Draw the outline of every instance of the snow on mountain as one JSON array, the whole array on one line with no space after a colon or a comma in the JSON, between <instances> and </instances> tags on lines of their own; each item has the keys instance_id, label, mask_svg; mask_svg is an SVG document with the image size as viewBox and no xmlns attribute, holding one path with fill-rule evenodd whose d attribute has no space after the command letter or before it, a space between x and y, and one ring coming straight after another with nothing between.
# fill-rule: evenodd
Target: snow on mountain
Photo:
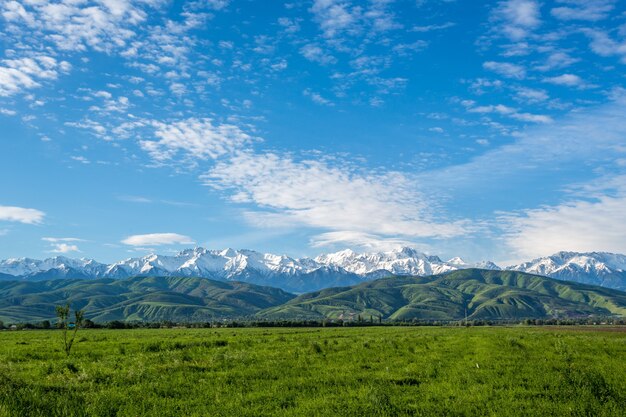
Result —
<instances>
[{"instance_id":1,"label":"snow on mountain","mask_svg":"<svg viewBox=\"0 0 626 417\"><path fill-rule=\"evenodd\" d=\"M624 255L601 252L580 253L563 251L547 257L539 258L517 265L507 267L506 270L513 270L547 276L555 278L590 284L599 285L619 289L626 290L626 256Z\"/></svg>"},{"instance_id":2,"label":"snow on mountain","mask_svg":"<svg viewBox=\"0 0 626 417\"><path fill-rule=\"evenodd\" d=\"M318 289L334 285L351 285L358 282L394 275L434 275L461 269L476 268L497 270L501 268L489 261L471 264L458 257L443 262L439 257L428 255L407 247L384 252L358 253L349 249L321 255L315 258L292 258L288 256L234 249L210 250L203 248L187 249L173 255L160 255L154 254L122 260L109 265L99 263L91 259L73 259L59 256L43 260L17 258L0 261L0 276L4 279L9 276L33 280L65 278L125 278L137 275L188 276L198 276L221 280L236 280L278 287L291 291ZM597 252L588 253L560 252L553 255L505 268L561 279L626 290L626 255Z\"/></svg>"},{"instance_id":3,"label":"snow on mountain","mask_svg":"<svg viewBox=\"0 0 626 417\"><path fill-rule=\"evenodd\" d=\"M101 276L106 269L106 265L99 263L94 260L84 258L76 259L60 256L43 260L39 260L28 258L13 258L0 261L0 273L16 276L29 276L55 269L61 271L80 271L86 275L97 277Z\"/></svg>"},{"instance_id":4,"label":"snow on mountain","mask_svg":"<svg viewBox=\"0 0 626 417\"><path fill-rule=\"evenodd\" d=\"M323 275L341 275L344 283L357 279L364 280L393 275L432 275L474 266L464 262L461 258L454 258L446 263L436 256L430 256L407 247L398 249L386 252L358 253L349 249L316 257L295 259L284 255L277 255L249 250L236 250L229 248L222 250L210 250L203 248L186 249L174 255L163 255L151 254L141 257L130 258L107 265L88 259L72 259L61 257L37 260L27 258L11 259L0 262L0 273L18 277L42 279L68 276L100 278L98 277L123 278L138 275L166 275L199 276L217 279L235 280L239 279L280 286L281 282L290 277L303 276L317 271L314 277L321 282ZM336 278L329 278L330 283ZM492 263L487 263L496 268Z\"/></svg>"},{"instance_id":5,"label":"snow on mountain","mask_svg":"<svg viewBox=\"0 0 626 417\"><path fill-rule=\"evenodd\" d=\"M443 262L437 256L429 256L407 247L404 247L400 249L386 252L366 253L357 253L349 249L334 253L322 255L315 258L315 261L321 264L339 266L347 271L360 275L366 275L378 271L386 271L392 274L399 275L430 275L443 273L458 269L456 265Z\"/></svg>"}]
</instances>

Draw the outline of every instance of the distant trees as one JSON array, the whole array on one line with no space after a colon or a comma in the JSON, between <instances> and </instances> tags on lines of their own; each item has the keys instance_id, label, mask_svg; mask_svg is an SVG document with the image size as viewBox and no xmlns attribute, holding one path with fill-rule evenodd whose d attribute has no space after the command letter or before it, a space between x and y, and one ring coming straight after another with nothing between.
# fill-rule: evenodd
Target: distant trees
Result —
<instances>
[{"instance_id":1,"label":"distant trees","mask_svg":"<svg viewBox=\"0 0 626 417\"><path fill-rule=\"evenodd\" d=\"M84 318L84 312L81 310L74 310L74 321L70 322L70 306L69 303L64 306L56 306L56 314L59 320L58 325L61 329L63 333L63 345L66 356L70 356L72 346L79 328L82 326ZM74 330L69 337L68 336L68 331Z\"/></svg>"}]
</instances>

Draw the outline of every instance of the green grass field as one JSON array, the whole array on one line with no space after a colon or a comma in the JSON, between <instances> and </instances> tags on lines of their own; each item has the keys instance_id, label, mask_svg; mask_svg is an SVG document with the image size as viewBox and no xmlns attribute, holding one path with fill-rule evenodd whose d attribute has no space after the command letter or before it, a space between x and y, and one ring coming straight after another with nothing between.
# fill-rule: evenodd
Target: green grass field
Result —
<instances>
[{"instance_id":1,"label":"green grass field","mask_svg":"<svg viewBox=\"0 0 626 417\"><path fill-rule=\"evenodd\" d=\"M566 328L491 327L487 328L373 327L369 328L251 329L81 330L71 357L67 360L62 350L59 331L0 331L0 416L179 416L184 415L223 416L301 415L306 416L362 416L423 415L428 416L521 415L626 416L626 332L577 330Z\"/></svg>"}]
</instances>

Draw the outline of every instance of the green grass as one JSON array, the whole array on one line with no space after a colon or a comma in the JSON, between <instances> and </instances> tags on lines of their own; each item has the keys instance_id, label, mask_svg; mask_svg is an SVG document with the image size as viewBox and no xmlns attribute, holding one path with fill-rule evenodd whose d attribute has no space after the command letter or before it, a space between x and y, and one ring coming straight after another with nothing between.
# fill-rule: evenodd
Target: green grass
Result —
<instances>
[{"instance_id":1,"label":"green grass","mask_svg":"<svg viewBox=\"0 0 626 417\"><path fill-rule=\"evenodd\" d=\"M248 329L83 330L79 332L72 356L67 360L61 350L61 333L57 331L38 331L0 332L0 416L179 416L183 415L224 416L300 415L305 416L369 416L416 415L433 416L518 415L623 416L626 409L626 333L519 327L469 328L374 327L370 328Z\"/></svg>"}]
</instances>

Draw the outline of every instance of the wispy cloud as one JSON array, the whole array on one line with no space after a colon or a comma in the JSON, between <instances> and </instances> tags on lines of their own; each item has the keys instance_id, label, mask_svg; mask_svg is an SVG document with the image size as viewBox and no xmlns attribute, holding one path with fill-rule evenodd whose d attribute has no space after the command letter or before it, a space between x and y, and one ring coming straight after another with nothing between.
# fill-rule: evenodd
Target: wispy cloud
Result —
<instances>
[{"instance_id":1,"label":"wispy cloud","mask_svg":"<svg viewBox=\"0 0 626 417\"><path fill-rule=\"evenodd\" d=\"M396 172L364 173L345 161L314 159L295 160L292 156L273 153L256 154L247 151L227 161L220 162L203 177L206 184L216 189L230 192L230 200L236 203L253 204L260 209L247 211L247 219L255 225L269 227L302 226L319 229L327 232L359 233L375 236L382 240L391 237L405 239L421 237L450 237L468 233L470 226L464 221L439 221L435 212L433 202L419 192L418 184L404 174ZM327 240L340 234L325 234L323 240Z\"/></svg>"},{"instance_id":2,"label":"wispy cloud","mask_svg":"<svg viewBox=\"0 0 626 417\"><path fill-rule=\"evenodd\" d=\"M501 1L492 13L492 20L499 24L497 28L503 35L514 41L520 41L529 36L529 34L541 24L540 13L540 2L533 0L508 0L506 1Z\"/></svg>"},{"instance_id":3,"label":"wispy cloud","mask_svg":"<svg viewBox=\"0 0 626 417\"><path fill-rule=\"evenodd\" d=\"M614 9L616 1L614 0L559 0L558 2L565 5L563 6L555 7L551 9L551 14L558 19L569 21L573 20L592 21L597 21L605 19L608 17L610 12Z\"/></svg>"},{"instance_id":4,"label":"wispy cloud","mask_svg":"<svg viewBox=\"0 0 626 417\"><path fill-rule=\"evenodd\" d=\"M307 60L318 63L323 65L333 63L337 62L336 61L335 57L328 53L318 45L314 44L307 44L300 48L300 52Z\"/></svg>"},{"instance_id":5,"label":"wispy cloud","mask_svg":"<svg viewBox=\"0 0 626 417\"><path fill-rule=\"evenodd\" d=\"M52 243L69 242L79 242L84 241L83 239L71 237L65 237L61 238L53 237L43 237L41 240Z\"/></svg>"},{"instance_id":6,"label":"wispy cloud","mask_svg":"<svg viewBox=\"0 0 626 417\"><path fill-rule=\"evenodd\" d=\"M346 1L338 0L314 0L311 11L324 34L327 38L331 38L335 37L343 32L351 30L355 30L359 20L360 8L352 7Z\"/></svg>"},{"instance_id":7,"label":"wispy cloud","mask_svg":"<svg viewBox=\"0 0 626 417\"><path fill-rule=\"evenodd\" d=\"M626 177L615 177L612 182L615 186L613 190L606 190L604 194L589 195L585 198L571 198L557 205L545 206L514 213L509 213L500 217L501 226L505 233L505 242L516 254L519 258L531 258L564 250L588 252L593 251L605 251L626 253L626 201ZM601 181L608 181L604 177Z\"/></svg>"},{"instance_id":8,"label":"wispy cloud","mask_svg":"<svg viewBox=\"0 0 626 417\"><path fill-rule=\"evenodd\" d=\"M584 88L589 88L592 86L587 83L580 77L578 75L566 73L558 76L544 78L543 82L551 84L569 87Z\"/></svg>"},{"instance_id":9,"label":"wispy cloud","mask_svg":"<svg viewBox=\"0 0 626 417\"><path fill-rule=\"evenodd\" d=\"M442 24L435 24L420 26L412 26L411 31L423 33L428 32L447 29L447 28L454 27L456 24L452 22L446 22Z\"/></svg>"},{"instance_id":10,"label":"wispy cloud","mask_svg":"<svg viewBox=\"0 0 626 417\"><path fill-rule=\"evenodd\" d=\"M161 163L171 161L176 157L182 155L182 160L209 159L214 159L233 152L252 142L254 138L233 124L222 124L216 123L211 119L206 118L202 119L192 118L170 123L154 121L150 123L155 129L156 140L140 140L141 147L157 162Z\"/></svg>"},{"instance_id":11,"label":"wispy cloud","mask_svg":"<svg viewBox=\"0 0 626 417\"><path fill-rule=\"evenodd\" d=\"M54 253L66 253L77 252L81 252L78 246L74 244L61 243L57 243L52 245L53 247L49 251L49 252Z\"/></svg>"},{"instance_id":12,"label":"wispy cloud","mask_svg":"<svg viewBox=\"0 0 626 417\"><path fill-rule=\"evenodd\" d=\"M311 89L305 89L303 92L304 95L311 98L312 101L317 104L327 106L334 106L334 103L328 99L325 98L318 93L310 90Z\"/></svg>"},{"instance_id":13,"label":"wispy cloud","mask_svg":"<svg viewBox=\"0 0 626 417\"><path fill-rule=\"evenodd\" d=\"M0 96L10 96L33 88L40 87L43 81L56 79L60 72L68 72L72 66L68 62L64 61L59 62L54 58L50 56L38 54L30 57L15 59L5 59L0 62Z\"/></svg>"},{"instance_id":14,"label":"wispy cloud","mask_svg":"<svg viewBox=\"0 0 626 417\"><path fill-rule=\"evenodd\" d=\"M486 69L495 72L507 78L522 79L526 77L526 71L524 67L520 65L504 62L500 62L488 61L483 64L483 67Z\"/></svg>"},{"instance_id":15,"label":"wispy cloud","mask_svg":"<svg viewBox=\"0 0 626 417\"><path fill-rule=\"evenodd\" d=\"M150 234L142 234L129 236L120 242L126 245L140 247L145 246L155 246L181 244L194 244L195 242L188 236L175 233L152 233Z\"/></svg>"},{"instance_id":16,"label":"wispy cloud","mask_svg":"<svg viewBox=\"0 0 626 417\"><path fill-rule=\"evenodd\" d=\"M0 221L5 221L18 222L26 224L41 224L46 214L43 211L31 208L26 208L11 206L0 206Z\"/></svg>"},{"instance_id":17,"label":"wispy cloud","mask_svg":"<svg viewBox=\"0 0 626 417\"><path fill-rule=\"evenodd\" d=\"M518 109L500 104L494 105L478 105L477 107L473 101L464 101L463 104L467 107L467 111L471 113L488 114L492 113L497 114L521 121L537 123L548 123L552 122L552 118L546 115L537 114L533 114L525 112L520 112Z\"/></svg>"},{"instance_id":18,"label":"wispy cloud","mask_svg":"<svg viewBox=\"0 0 626 417\"><path fill-rule=\"evenodd\" d=\"M621 42L616 41L609 36L609 34L601 30L587 28L582 31L591 39L590 47L592 51L601 56L615 56L619 57L622 63L626 65L626 39Z\"/></svg>"},{"instance_id":19,"label":"wispy cloud","mask_svg":"<svg viewBox=\"0 0 626 417\"><path fill-rule=\"evenodd\" d=\"M84 240L82 239L70 237L59 238L55 237L44 237L40 240L47 242L49 242L50 246L48 252L53 253L60 253L81 252L78 246L75 242L83 242Z\"/></svg>"},{"instance_id":20,"label":"wispy cloud","mask_svg":"<svg viewBox=\"0 0 626 417\"><path fill-rule=\"evenodd\" d=\"M116 0L93 3L69 1L60 2L32 1L19 3L15 1L2 2L2 15L9 25L25 26L38 37L47 40L61 50L74 51L83 51L89 48L99 51L107 52L125 46L127 42L135 36L134 28L146 20L147 14L145 8L163 3L159 0L138 1L126 0Z\"/></svg>"},{"instance_id":21,"label":"wispy cloud","mask_svg":"<svg viewBox=\"0 0 626 417\"><path fill-rule=\"evenodd\" d=\"M312 247L318 248L323 247L359 248L368 251L381 251L392 250L400 247L409 246L424 251L428 251L429 247L428 245L417 243L414 241L398 238L384 238L378 235L352 231L335 231L331 232L322 233L313 237L310 243Z\"/></svg>"}]
</instances>

